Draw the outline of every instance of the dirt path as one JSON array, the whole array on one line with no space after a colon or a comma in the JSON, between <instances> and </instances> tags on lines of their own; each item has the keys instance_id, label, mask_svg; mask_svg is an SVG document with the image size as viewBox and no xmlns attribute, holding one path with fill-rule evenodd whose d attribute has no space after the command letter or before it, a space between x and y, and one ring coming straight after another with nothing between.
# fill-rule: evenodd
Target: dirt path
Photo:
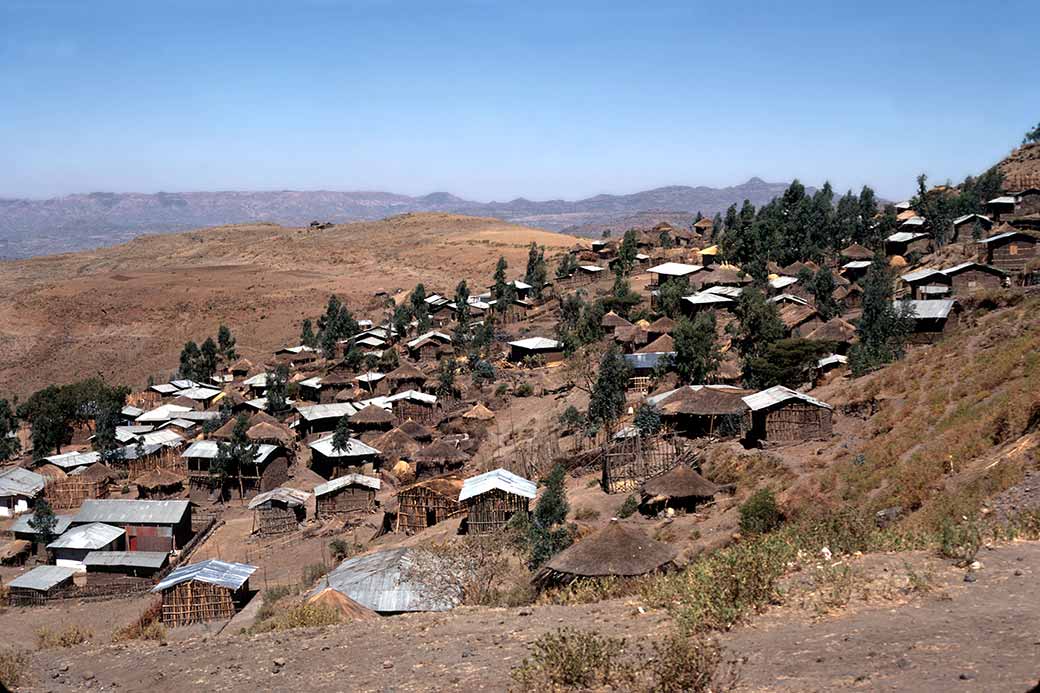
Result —
<instances>
[{"instance_id":1,"label":"dirt path","mask_svg":"<svg viewBox=\"0 0 1040 693\"><path fill-rule=\"evenodd\" d=\"M323 691L372 691L507 690L510 671L526 654L526 644L545 632L568 625L640 641L660 637L670 625L663 612L640 613L635 600L617 600L590 605L568 607L550 606L516 609L460 609L448 614L417 614L356 623L320 631L308 630L248 637L226 631L217 639L198 636L168 644L89 645L67 651L37 652L33 665L41 683L35 690L112 690L115 682L120 690L181 691L201 686L213 691L298 690ZM933 591L898 607L891 602L855 608L823 620L812 620L806 611L785 605L722 637L723 644L744 662L741 690L817 692L838 690L939 692L960 691L1025 691L1040 678L1040 584L1040 543L1020 542L983 552L976 582L965 583L963 570L945 566L932 577Z\"/></svg>"}]
</instances>

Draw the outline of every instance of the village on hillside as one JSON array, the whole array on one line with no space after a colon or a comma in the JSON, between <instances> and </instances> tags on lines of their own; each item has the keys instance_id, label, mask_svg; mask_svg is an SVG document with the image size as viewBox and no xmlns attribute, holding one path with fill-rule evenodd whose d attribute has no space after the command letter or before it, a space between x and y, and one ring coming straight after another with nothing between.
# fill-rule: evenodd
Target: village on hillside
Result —
<instances>
[{"instance_id":1,"label":"village on hillside","mask_svg":"<svg viewBox=\"0 0 1040 693\"><path fill-rule=\"evenodd\" d=\"M494 603L519 605L599 584L605 596L626 581L680 573L698 557L780 525L782 477L723 474L707 457L756 453L802 463L810 446L833 440L861 411L828 400L835 388L940 344L988 311L1031 294L1040 283L1040 181L1007 178L995 169L959 185L928 186L923 176L913 200L879 205L870 190L836 196L828 186L811 195L797 182L766 207L732 207L725 214L608 233L552 256L532 243L526 267L499 266L482 281L377 294L363 309L329 296L323 315L300 316L300 338L258 360L238 354L233 322L184 346L179 363L144 383L104 382L97 378L52 385L19 402L0 400L0 596L11 613L68 611L63 623L46 616L37 626L53 630L75 625L77 611L96 604L134 604L139 614L108 626L129 638L177 639L182 634L278 630L291 618L316 626ZM915 509L895 506L877 513L882 525Z\"/></svg>"}]
</instances>

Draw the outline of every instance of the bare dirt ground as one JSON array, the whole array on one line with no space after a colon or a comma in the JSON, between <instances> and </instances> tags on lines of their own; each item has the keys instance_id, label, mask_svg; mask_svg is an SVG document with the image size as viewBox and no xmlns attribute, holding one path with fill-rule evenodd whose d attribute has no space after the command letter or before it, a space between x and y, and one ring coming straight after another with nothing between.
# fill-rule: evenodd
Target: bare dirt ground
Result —
<instances>
[{"instance_id":1,"label":"bare dirt ground","mask_svg":"<svg viewBox=\"0 0 1040 693\"><path fill-rule=\"evenodd\" d=\"M409 290L421 281L431 290L452 291L459 280L467 279L473 292L489 286L497 258L506 256L512 276L522 276L530 242L545 246L548 257L574 245L578 239L488 219L444 214L415 214L380 221L341 225L320 231L265 225L234 226L139 238L127 244L98 250L0 264L0 393L25 396L43 386L96 375L127 385L143 385L148 375L168 376L185 341L214 335L222 322L237 336L239 353L253 360L268 358L273 348L295 342L303 318L319 316L330 294L336 293L363 317L379 318L381 310L375 291Z\"/></svg>"},{"instance_id":2,"label":"bare dirt ground","mask_svg":"<svg viewBox=\"0 0 1040 693\"><path fill-rule=\"evenodd\" d=\"M823 612L806 606L800 596L799 576L792 577L788 602L721 637L729 656L742 660L740 690L818 692L840 690L937 692L966 691L1027 691L1040 677L1040 641L1036 633L1039 605L1040 542L1018 542L983 551L976 582L964 582L965 571L920 553L867 555L852 562L862 577L854 591L869 593L865 598L854 597L845 608ZM150 642L111 646L102 639L67 650L44 650L32 657L38 683L26 690L129 690L182 691L202 686L217 691L292 690L334 691L419 690L509 690L509 671L525 657L526 645L543 633L568 625L638 641L659 638L671 624L664 612L640 610L637 598L577 606L539 606L511 609L462 608L450 613L397 616L327 628L247 636L228 628L219 634L196 635L161 646ZM913 571L923 576L930 586L921 594L898 590L901 575Z\"/></svg>"}]
</instances>

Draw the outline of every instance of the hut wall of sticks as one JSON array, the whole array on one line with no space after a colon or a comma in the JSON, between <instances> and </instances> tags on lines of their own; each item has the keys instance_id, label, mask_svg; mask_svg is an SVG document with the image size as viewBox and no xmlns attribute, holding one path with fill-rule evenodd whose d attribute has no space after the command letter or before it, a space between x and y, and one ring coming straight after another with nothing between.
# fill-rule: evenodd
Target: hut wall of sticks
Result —
<instances>
[{"instance_id":1,"label":"hut wall of sticks","mask_svg":"<svg viewBox=\"0 0 1040 693\"><path fill-rule=\"evenodd\" d=\"M463 482L457 477L442 477L424 481L402 490L397 495L399 505L395 527L395 531L409 533L420 531L448 519L465 514L465 508L457 499Z\"/></svg>"},{"instance_id":2,"label":"hut wall of sticks","mask_svg":"<svg viewBox=\"0 0 1040 693\"><path fill-rule=\"evenodd\" d=\"M176 585L162 592L162 621L165 626L175 627L216 620L228 620L236 614L236 591L222 586L199 581L190 580Z\"/></svg>"},{"instance_id":3,"label":"hut wall of sticks","mask_svg":"<svg viewBox=\"0 0 1040 693\"><path fill-rule=\"evenodd\" d=\"M273 536L290 533L298 529L300 521L298 516L297 509L283 506L270 505L255 509L254 528L262 536Z\"/></svg>"},{"instance_id":4,"label":"hut wall of sticks","mask_svg":"<svg viewBox=\"0 0 1040 693\"><path fill-rule=\"evenodd\" d=\"M603 449L601 486L606 493L628 493L638 489L642 482L669 471L682 461L684 449L675 438L664 436L646 437L632 436L608 443Z\"/></svg>"},{"instance_id":5,"label":"hut wall of sticks","mask_svg":"<svg viewBox=\"0 0 1040 693\"><path fill-rule=\"evenodd\" d=\"M494 489L468 499L464 503L467 514L467 533L472 534L487 534L502 530L513 515L520 513L527 514L529 510L529 499L498 489Z\"/></svg>"},{"instance_id":6,"label":"hut wall of sticks","mask_svg":"<svg viewBox=\"0 0 1040 693\"><path fill-rule=\"evenodd\" d=\"M127 475L129 479L135 479L153 470L160 469L171 471L183 476L187 474L187 466L185 461L179 454L178 449L166 447L151 455L147 455L140 459L134 459L128 460Z\"/></svg>"},{"instance_id":7,"label":"hut wall of sticks","mask_svg":"<svg viewBox=\"0 0 1040 693\"><path fill-rule=\"evenodd\" d=\"M368 514L375 510L375 490L366 487L357 485L351 485L319 496L316 501L316 513L318 518L322 518L334 516L343 517Z\"/></svg>"},{"instance_id":8,"label":"hut wall of sticks","mask_svg":"<svg viewBox=\"0 0 1040 693\"><path fill-rule=\"evenodd\" d=\"M762 411L750 412L750 438L761 439L771 442L785 442L805 440L831 435L832 425L832 412L828 409L803 402L789 401Z\"/></svg>"},{"instance_id":9,"label":"hut wall of sticks","mask_svg":"<svg viewBox=\"0 0 1040 693\"><path fill-rule=\"evenodd\" d=\"M45 488L45 496L53 509L67 509L79 507L84 500L105 498L108 494L108 482L104 480L89 479L79 478L75 476L71 476L49 483Z\"/></svg>"}]
</instances>

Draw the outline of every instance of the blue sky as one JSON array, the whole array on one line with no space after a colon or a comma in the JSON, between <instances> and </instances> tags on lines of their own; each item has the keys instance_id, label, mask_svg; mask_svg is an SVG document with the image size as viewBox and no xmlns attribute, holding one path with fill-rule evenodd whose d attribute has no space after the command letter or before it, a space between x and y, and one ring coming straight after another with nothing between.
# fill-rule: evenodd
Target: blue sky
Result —
<instances>
[{"instance_id":1,"label":"blue sky","mask_svg":"<svg viewBox=\"0 0 1040 693\"><path fill-rule=\"evenodd\" d=\"M573 198L677 184L724 186L756 176L775 181L797 177L814 186L829 178L838 190L869 184L888 199L905 197L922 170L935 182L979 172L1008 152L1040 117L1040 95L1034 70L1040 14L1030 2L855 3L835 2L421 2L298 0L291 2L144 2L0 0L0 196L46 197L74 192L293 189L382 190L413 194L445 190L476 200Z\"/></svg>"}]
</instances>

